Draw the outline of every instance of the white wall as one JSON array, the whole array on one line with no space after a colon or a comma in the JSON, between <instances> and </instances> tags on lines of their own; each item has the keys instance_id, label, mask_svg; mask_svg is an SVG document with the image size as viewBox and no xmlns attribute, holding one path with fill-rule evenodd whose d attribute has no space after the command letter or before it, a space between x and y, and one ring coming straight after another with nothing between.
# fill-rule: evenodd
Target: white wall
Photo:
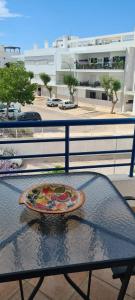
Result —
<instances>
[{"instance_id":1,"label":"white wall","mask_svg":"<svg viewBox=\"0 0 135 300\"><path fill-rule=\"evenodd\" d=\"M69 51L72 53L99 53L112 52L127 51L125 50L129 47L133 47L134 45L134 41L128 41L126 42L119 42L110 44L102 45L96 45L84 47L69 48Z\"/></svg>"},{"instance_id":2,"label":"white wall","mask_svg":"<svg viewBox=\"0 0 135 300\"><path fill-rule=\"evenodd\" d=\"M131 47L133 48L128 48L127 51L127 56L125 72L125 91L130 91L135 90L135 78L134 74L135 70L135 48Z\"/></svg>"},{"instance_id":3,"label":"white wall","mask_svg":"<svg viewBox=\"0 0 135 300\"><path fill-rule=\"evenodd\" d=\"M126 55L126 61L125 72L120 70L95 70L97 71L91 70L75 70L71 73L80 81L89 81L91 82L100 81L103 75L108 75L112 77L121 81L122 85L122 91L135 91L135 41L126 41L120 42L104 45L96 45L84 47L66 48L60 48L36 49L25 52L24 57L28 58L33 56L37 56L37 62L31 63L27 61L25 63L27 70L33 71L35 75L35 81L39 84L43 84L40 80L38 75L43 72L48 73L51 78L51 84L55 86L57 84L62 83L65 72L60 72L61 68L62 62L66 62L65 65L65 69L69 68L68 65L73 65L74 60L77 59L95 57L99 58L109 56L111 57L116 56L122 56ZM38 60L38 56L46 56L49 55L53 55L54 59L53 63L45 64L41 64ZM68 90L62 87L58 87L57 93L67 97L69 97ZM79 90L79 97L85 99L84 90ZM124 101L124 97L121 96L121 101Z\"/></svg>"},{"instance_id":4,"label":"white wall","mask_svg":"<svg viewBox=\"0 0 135 300\"><path fill-rule=\"evenodd\" d=\"M29 71L31 71L36 75L33 81L34 82L39 83L37 84L42 84L42 80L41 82L39 75L41 73L46 73L51 77L51 81L50 84L55 84L56 78L56 71L54 70L54 66L44 65L46 66L38 65L40 66L36 65L31 65L25 64L26 69Z\"/></svg>"},{"instance_id":5,"label":"white wall","mask_svg":"<svg viewBox=\"0 0 135 300\"><path fill-rule=\"evenodd\" d=\"M133 113L135 113L135 95L134 93L133 104Z\"/></svg>"},{"instance_id":6,"label":"white wall","mask_svg":"<svg viewBox=\"0 0 135 300\"><path fill-rule=\"evenodd\" d=\"M112 105L111 101L102 100L102 94L104 91L93 90L94 91L96 92L96 99L88 98L86 98L86 90L90 90L92 91L92 89L90 88L82 88L77 87L77 91L75 95L75 99L77 102L80 101L84 103L85 104L89 104L97 106L101 106L106 108L107 107L111 108L112 106ZM57 89L57 96L64 99L65 98L69 98L69 92L67 87L65 86L58 86ZM117 102L115 109L118 111L121 111L121 101L119 100L118 104ZM120 92L118 95L119 98L120 99Z\"/></svg>"}]
</instances>

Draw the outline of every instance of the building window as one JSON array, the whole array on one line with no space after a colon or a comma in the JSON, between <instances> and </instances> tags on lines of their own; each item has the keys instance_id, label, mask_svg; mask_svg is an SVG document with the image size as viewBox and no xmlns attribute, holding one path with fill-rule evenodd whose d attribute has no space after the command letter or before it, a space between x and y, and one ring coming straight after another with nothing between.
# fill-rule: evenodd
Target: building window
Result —
<instances>
[{"instance_id":1,"label":"building window","mask_svg":"<svg viewBox=\"0 0 135 300\"><path fill-rule=\"evenodd\" d=\"M91 63L97 63L97 58L91 58Z\"/></svg>"},{"instance_id":2,"label":"building window","mask_svg":"<svg viewBox=\"0 0 135 300\"><path fill-rule=\"evenodd\" d=\"M90 92L90 98L95 99L96 99L96 92L92 92L94 91Z\"/></svg>"},{"instance_id":3,"label":"building window","mask_svg":"<svg viewBox=\"0 0 135 300\"><path fill-rule=\"evenodd\" d=\"M133 104L133 100L131 100L133 99L129 100L125 103L128 104Z\"/></svg>"},{"instance_id":4,"label":"building window","mask_svg":"<svg viewBox=\"0 0 135 300\"><path fill-rule=\"evenodd\" d=\"M41 91L41 87L38 87L37 93L39 97L40 95L41 97L42 92Z\"/></svg>"},{"instance_id":5,"label":"building window","mask_svg":"<svg viewBox=\"0 0 135 300\"><path fill-rule=\"evenodd\" d=\"M90 91L91 90L86 90L86 98L89 98L96 99L96 92Z\"/></svg>"},{"instance_id":6,"label":"building window","mask_svg":"<svg viewBox=\"0 0 135 300\"><path fill-rule=\"evenodd\" d=\"M109 57L104 57L104 63L108 63L109 61Z\"/></svg>"},{"instance_id":7,"label":"building window","mask_svg":"<svg viewBox=\"0 0 135 300\"><path fill-rule=\"evenodd\" d=\"M107 93L102 93L102 100L108 100L108 98L106 94Z\"/></svg>"},{"instance_id":8,"label":"building window","mask_svg":"<svg viewBox=\"0 0 135 300\"><path fill-rule=\"evenodd\" d=\"M40 65L45 64L53 64L54 62L54 56L52 55L46 55L42 56L36 55L38 56L26 56L25 58L25 62L28 64L42 64Z\"/></svg>"}]
</instances>

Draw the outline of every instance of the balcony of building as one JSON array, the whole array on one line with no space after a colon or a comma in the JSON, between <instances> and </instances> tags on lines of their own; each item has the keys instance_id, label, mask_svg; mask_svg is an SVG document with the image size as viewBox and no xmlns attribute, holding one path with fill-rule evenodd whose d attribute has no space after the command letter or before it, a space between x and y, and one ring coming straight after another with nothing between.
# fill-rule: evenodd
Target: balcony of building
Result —
<instances>
[{"instance_id":1,"label":"balcony of building","mask_svg":"<svg viewBox=\"0 0 135 300\"><path fill-rule=\"evenodd\" d=\"M101 63L97 62L89 63L89 61L87 60L80 60L75 62L75 68L78 70L121 70L123 71L125 67L125 64L123 60L118 61L114 62L112 62L110 61Z\"/></svg>"},{"instance_id":2,"label":"balcony of building","mask_svg":"<svg viewBox=\"0 0 135 300\"><path fill-rule=\"evenodd\" d=\"M125 67L125 57L124 53L122 56L114 56L110 57L109 55L105 57L106 56L100 55L102 56L98 55L93 55L93 57L90 55L86 54L84 55L76 55L76 60L75 60L71 62L67 62L66 60L62 61L60 70L59 71L81 72L91 72L89 73L98 72L96 73L101 72L103 73L108 72L113 72L118 73L122 72L123 74Z\"/></svg>"},{"instance_id":3,"label":"balcony of building","mask_svg":"<svg viewBox=\"0 0 135 300\"><path fill-rule=\"evenodd\" d=\"M134 33L132 32L130 33L126 33L121 35L117 34L118 35L105 36L93 38L87 38L75 39L71 39L68 43L69 48L74 47L93 47L97 46L102 47L100 46L116 45L121 43L130 42L134 41Z\"/></svg>"},{"instance_id":4,"label":"balcony of building","mask_svg":"<svg viewBox=\"0 0 135 300\"><path fill-rule=\"evenodd\" d=\"M0 130L1 134L0 143L1 147L15 147L18 154L14 155L9 155L5 157L0 157L0 162L9 161L12 159L23 159L23 166L19 169L8 169L6 164L0 170L0 175L3 179L4 176L13 176L16 174L19 176L26 174L31 176L35 174L53 172L56 174L62 172L70 173L76 171L82 172L92 170L105 174L110 178L115 185L124 196L130 195L135 197L135 184L134 173L135 151L135 134L134 132L135 118L113 119L105 119L77 120L29 122L5 122L0 124ZM119 279L116 280L112 279L112 271L109 269L93 271L91 290L91 299L99 300L116 300L121 284ZM47 277L46 278L35 299L76 300L82 299L67 283L62 275ZM0 283L0 299L9 300L16 300L20 299L20 294L18 282ZM87 288L88 272L77 273L71 274L71 278L85 291ZM28 279L23 281L24 287L24 294L27 300L38 279ZM124 299L129 300L135 299L135 295L134 278L132 278L129 285L126 295ZM40 138L34 138L30 130L31 137L25 137L20 133L27 129L27 134L31 128L42 134ZM79 129L76 135L74 131L74 127L85 128L85 134L82 135Z\"/></svg>"},{"instance_id":5,"label":"balcony of building","mask_svg":"<svg viewBox=\"0 0 135 300\"><path fill-rule=\"evenodd\" d=\"M33 173L41 171L51 171L55 170L54 166L56 162L61 165L61 171L68 172L76 170L90 169L101 170L108 175L118 174L116 175L124 174L133 178L134 168L134 150L133 146L134 138L134 128L135 118L122 118L118 119L84 119L51 121L29 122L0 122L0 148L14 148L18 155L0 157L0 161L8 161L11 159L24 159L24 168L13 170L0 170L0 174L14 174ZM28 169L31 161L34 165L41 166L45 159L48 168L33 168ZM34 138L41 135L44 138ZM107 165L103 162L108 162ZM56 147L53 147L54 143Z\"/></svg>"}]
</instances>

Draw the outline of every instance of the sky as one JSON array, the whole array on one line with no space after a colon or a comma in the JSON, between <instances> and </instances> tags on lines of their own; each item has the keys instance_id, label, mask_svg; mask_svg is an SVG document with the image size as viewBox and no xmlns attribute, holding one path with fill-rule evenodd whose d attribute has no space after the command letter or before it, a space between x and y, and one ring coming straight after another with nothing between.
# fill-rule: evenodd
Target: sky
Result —
<instances>
[{"instance_id":1,"label":"sky","mask_svg":"<svg viewBox=\"0 0 135 300\"><path fill-rule=\"evenodd\" d=\"M99 0L95 1L89 0L24 0L0 0L0 44L18 46L25 50L31 49L36 42L42 48L45 40L48 40L50 44L59 36L68 35L76 35L82 37L86 37L109 34L132 31L135 30L135 0Z\"/></svg>"}]
</instances>

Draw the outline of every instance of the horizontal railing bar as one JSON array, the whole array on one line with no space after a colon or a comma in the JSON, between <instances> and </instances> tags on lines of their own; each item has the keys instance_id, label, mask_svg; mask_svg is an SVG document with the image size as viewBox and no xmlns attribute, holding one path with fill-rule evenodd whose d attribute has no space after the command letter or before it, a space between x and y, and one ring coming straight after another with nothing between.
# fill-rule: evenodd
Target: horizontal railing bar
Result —
<instances>
[{"instance_id":1,"label":"horizontal railing bar","mask_svg":"<svg viewBox=\"0 0 135 300\"><path fill-rule=\"evenodd\" d=\"M123 118L119 119L117 118L115 119L91 119L83 120L85 119L77 120L51 120L43 121L19 122L15 121L11 122L0 122L0 128L31 128L31 127L35 128L40 127L38 128L49 127L64 127L68 129L71 126L87 126L98 125L96 126L103 125L124 125L128 124L135 125L135 118ZM64 138L53 138L46 138L48 139L42 138L37 139L28 138L22 139L1 140L0 145L21 144L25 144L44 143L66 142L65 136ZM134 135L130 135L126 135L100 136L95 136L69 137L68 142L78 141L99 140L115 140L134 139ZM120 154L125 153L129 153L133 152L133 149L121 149L119 150L111 150L79 152L71 152L67 154L70 156L78 156L99 155ZM21 155L17 155L13 156L12 155L4 157L0 157L0 160L17 159L22 158L32 158L55 157L66 157L67 153L65 152L63 153L36 154ZM114 163L107 164L84 166L78 166L72 167L67 168L70 170L77 169L102 168L130 166L131 162L129 163L120 163L112 164ZM44 169L39 169L23 170L19 169L13 170L4 170L0 172L0 174L16 174L38 172L47 172L57 170L57 168L42 168ZM59 168L59 171L66 171L65 167L63 168ZM49 137L49 132L48 135Z\"/></svg>"},{"instance_id":2,"label":"horizontal railing bar","mask_svg":"<svg viewBox=\"0 0 135 300\"><path fill-rule=\"evenodd\" d=\"M121 139L133 139L134 136L132 135L126 135L120 136L114 135L116 136L112 135L114 136L97 136L81 137L74 137L72 138L71 136L70 141L77 141L92 140L106 140Z\"/></svg>"},{"instance_id":3,"label":"horizontal railing bar","mask_svg":"<svg viewBox=\"0 0 135 300\"><path fill-rule=\"evenodd\" d=\"M70 152L69 154L70 156L74 156L89 155L95 155L104 154L102 155L107 154L114 154L127 153L131 153L132 151L132 149L127 149L129 150L113 150L99 151L84 152Z\"/></svg>"},{"instance_id":4,"label":"horizontal railing bar","mask_svg":"<svg viewBox=\"0 0 135 300\"><path fill-rule=\"evenodd\" d=\"M50 154L43 154L27 155L23 155L7 156L0 156L0 160L6 160L15 159L19 159L23 158L21 159L35 158L52 157L65 157L66 154L64 153L50 153L52 154L48 153ZM91 155L108 154L114 154L127 153L131 153L132 151L132 149L128 150L115 150L101 151L85 152L72 152L68 154L71 156L76 156Z\"/></svg>"},{"instance_id":5,"label":"horizontal railing bar","mask_svg":"<svg viewBox=\"0 0 135 300\"><path fill-rule=\"evenodd\" d=\"M34 143L49 142L65 142L65 138L53 138L51 139L30 139L20 140L22 139L18 140L7 140L1 141L0 139L0 144L17 144L30 143Z\"/></svg>"},{"instance_id":6,"label":"horizontal railing bar","mask_svg":"<svg viewBox=\"0 0 135 300\"><path fill-rule=\"evenodd\" d=\"M40 127L54 127L71 126L75 126L94 125L108 125L117 124L115 125L122 124L135 124L135 118L115 118L117 119L111 118L113 119L88 119L66 120L55 120L37 121L22 121L4 122L0 122L0 128L21 128Z\"/></svg>"},{"instance_id":7,"label":"horizontal railing bar","mask_svg":"<svg viewBox=\"0 0 135 300\"><path fill-rule=\"evenodd\" d=\"M130 163L124 163L122 164L108 164L104 165L106 164L100 165L92 165L88 166L84 165L86 166L80 166L70 167L68 168L72 170L75 169L81 169L94 168L98 168L113 167L117 167L130 166Z\"/></svg>"},{"instance_id":8,"label":"horizontal railing bar","mask_svg":"<svg viewBox=\"0 0 135 300\"><path fill-rule=\"evenodd\" d=\"M3 144L15 144L32 143L36 143L49 142L47 143L52 142L65 142L65 138L53 138L51 139L31 139L9 140L3 140L5 141L0 140L0 144L2 145ZM97 137L95 136L91 137L93 136L87 137L73 137L75 138L70 137L69 140L70 141L76 141L93 140L105 140L122 139L131 139L135 136L131 135L125 135L123 136L97 136Z\"/></svg>"},{"instance_id":9,"label":"horizontal railing bar","mask_svg":"<svg viewBox=\"0 0 135 300\"><path fill-rule=\"evenodd\" d=\"M1 176L3 174L17 174L26 173L41 172L58 171L56 170L64 171L62 170L66 171L65 170L64 166L63 168L57 168L59 169L55 168L51 168L41 169L42 168L38 169L24 170L25 169L21 170L17 170L3 171L0 172Z\"/></svg>"},{"instance_id":10,"label":"horizontal railing bar","mask_svg":"<svg viewBox=\"0 0 135 300\"><path fill-rule=\"evenodd\" d=\"M38 172L42 172L57 171L57 170L61 171L65 171L65 170L64 166L63 168L50 168L40 169L42 168L38 169L24 170L15 170L1 171L0 173L1 175L8 174L14 174L29 173ZM108 164L104 165L106 164L98 165L93 165L87 166L89 165L81 166L69 167L70 170L77 169L81 169L98 168L113 167L117 167L130 166L130 163L125 163L121 164Z\"/></svg>"},{"instance_id":11,"label":"horizontal railing bar","mask_svg":"<svg viewBox=\"0 0 135 300\"><path fill-rule=\"evenodd\" d=\"M52 153L50 154L42 154L28 155L24 155L8 156L0 156L0 160L4 160L17 159L22 159L20 158L24 159L31 158L36 158L51 157L65 157L65 153Z\"/></svg>"}]
</instances>

